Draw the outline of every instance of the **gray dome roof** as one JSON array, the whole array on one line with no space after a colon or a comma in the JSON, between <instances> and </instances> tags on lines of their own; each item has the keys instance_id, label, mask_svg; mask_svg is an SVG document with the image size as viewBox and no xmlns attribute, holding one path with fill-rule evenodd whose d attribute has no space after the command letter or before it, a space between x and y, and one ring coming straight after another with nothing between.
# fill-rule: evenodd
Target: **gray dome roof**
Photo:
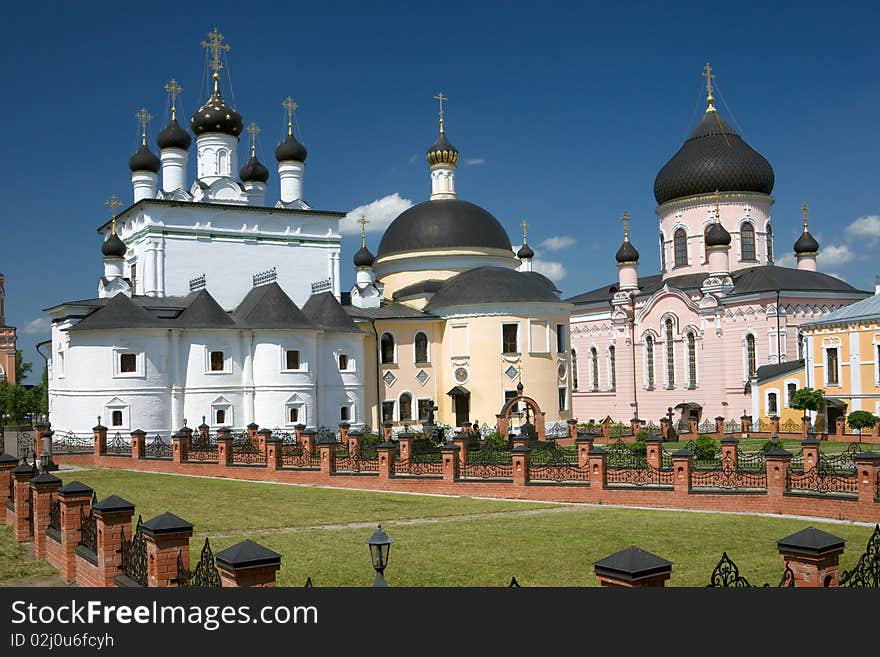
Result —
<instances>
[{"instance_id":1,"label":"gray dome roof","mask_svg":"<svg viewBox=\"0 0 880 657\"><path fill-rule=\"evenodd\" d=\"M815 238L806 230L805 230L796 242L794 246L794 250L796 254L815 253L819 251L819 244Z\"/></svg>"},{"instance_id":2,"label":"gray dome roof","mask_svg":"<svg viewBox=\"0 0 880 657\"><path fill-rule=\"evenodd\" d=\"M442 164L440 163L456 165L460 154L457 149L450 143L446 137L445 132L441 132L437 140L426 152L426 158L429 165Z\"/></svg>"},{"instance_id":3,"label":"gray dome roof","mask_svg":"<svg viewBox=\"0 0 880 657\"><path fill-rule=\"evenodd\" d=\"M256 156L252 156L248 162L240 169L240 179L244 182L258 182L267 183L269 176L269 171L264 165L257 160Z\"/></svg>"},{"instance_id":4,"label":"gray dome roof","mask_svg":"<svg viewBox=\"0 0 880 657\"><path fill-rule=\"evenodd\" d=\"M561 303L559 292L551 280L538 272L519 272L511 268L486 266L465 271L447 280L434 295L425 308L425 312L431 312L442 307L489 303L544 302Z\"/></svg>"},{"instance_id":5,"label":"gray dome roof","mask_svg":"<svg viewBox=\"0 0 880 657\"><path fill-rule=\"evenodd\" d=\"M508 235L498 220L484 209L470 202L458 199L437 199L427 201L411 207L399 215L386 230L379 245L377 257L381 257L394 253L434 248L449 248L462 247L502 249L510 252L512 248Z\"/></svg>"},{"instance_id":6,"label":"gray dome roof","mask_svg":"<svg viewBox=\"0 0 880 657\"><path fill-rule=\"evenodd\" d=\"M770 163L749 145L725 123L717 111L707 111L697 127L675 155L666 163L657 175L654 185L654 194L658 205L674 199L719 191L757 192L770 195L774 185L774 174Z\"/></svg>"},{"instance_id":7,"label":"gray dome roof","mask_svg":"<svg viewBox=\"0 0 880 657\"><path fill-rule=\"evenodd\" d=\"M217 87L209 99L191 116L191 128L197 136L206 133L223 133L238 137L243 129L243 118L235 109L228 105Z\"/></svg>"},{"instance_id":8,"label":"gray dome roof","mask_svg":"<svg viewBox=\"0 0 880 657\"><path fill-rule=\"evenodd\" d=\"M357 267L372 267L375 259L372 253L363 245L355 255L353 259L354 265Z\"/></svg>"},{"instance_id":9,"label":"gray dome roof","mask_svg":"<svg viewBox=\"0 0 880 657\"><path fill-rule=\"evenodd\" d=\"M707 247L716 246L729 246L731 243L731 236L729 233L720 222L716 221L709 229L706 234L705 241Z\"/></svg>"},{"instance_id":10,"label":"gray dome roof","mask_svg":"<svg viewBox=\"0 0 880 657\"><path fill-rule=\"evenodd\" d=\"M535 254L533 250L528 244L523 244L523 246L518 250L516 255L520 259L529 259L533 258Z\"/></svg>"},{"instance_id":11,"label":"gray dome roof","mask_svg":"<svg viewBox=\"0 0 880 657\"><path fill-rule=\"evenodd\" d=\"M294 136L291 132L285 140L276 147L275 152L275 157L278 162L287 161L294 161L305 162L307 155L307 150Z\"/></svg>"},{"instance_id":12,"label":"gray dome roof","mask_svg":"<svg viewBox=\"0 0 880 657\"><path fill-rule=\"evenodd\" d=\"M638 262L640 255L638 251L630 241L625 240L616 253L616 261L619 263Z\"/></svg>"},{"instance_id":13,"label":"gray dome roof","mask_svg":"<svg viewBox=\"0 0 880 657\"><path fill-rule=\"evenodd\" d=\"M107 257L124 257L127 251L127 248L122 240L114 232L111 237L104 242L101 249L103 255Z\"/></svg>"},{"instance_id":14,"label":"gray dome roof","mask_svg":"<svg viewBox=\"0 0 880 657\"><path fill-rule=\"evenodd\" d=\"M191 144L192 139L189 133L183 129L174 117L170 122L157 136L157 142L160 149L173 148L177 148L183 150L188 150Z\"/></svg>"},{"instance_id":15,"label":"gray dome roof","mask_svg":"<svg viewBox=\"0 0 880 657\"><path fill-rule=\"evenodd\" d=\"M160 160L149 148L146 144L142 144L138 150L132 155L129 161L129 167L132 172L139 171L149 171L155 173L159 171L161 164Z\"/></svg>"}]
</instances>

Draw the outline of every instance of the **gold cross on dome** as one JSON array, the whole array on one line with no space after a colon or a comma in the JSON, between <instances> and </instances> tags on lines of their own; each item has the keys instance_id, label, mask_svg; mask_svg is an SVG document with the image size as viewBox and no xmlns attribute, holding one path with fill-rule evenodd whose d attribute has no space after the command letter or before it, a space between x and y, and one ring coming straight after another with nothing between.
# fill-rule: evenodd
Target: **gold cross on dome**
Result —
<instances>
[{"instance_id":1,"label":"gold cross on dome","mask_svg":"<svg viewBox=\"0 0 880 657\"><path fill-rule=\"evenodd\" d=\"M167 83L165 84L164 88L169 95L171 100L172 120L176 119L176 97L184 90L174 78Z\"/></svg>"},{"instance_id":2,"label":"gold cross on dome","mask_svg":"<svg viewBox=\"0 0 880 657\"><path fill-rule=\"evenodd\" d=\"M707 97L707 101L709 108L713 108L714 99L712 91L712 79L717 78L712 72L712 68L708 62L707 62L704 68L704 73L703 71L702 76L706 78Z\"/></svg>"},{"instance_id":3,"label":"gold cross on dome","mask_svg":"<svg viewBox=\"0 0 880 657\"><path fill-rule=\"evenodd\" d=\"M252 157L255 156L255 142L257 135L262 131L255 122L250 122L246 129L251 138L251 153Z\"/></svg>"},{"instance_id":4,"label":"gold cross on dome","mask_svg":"<svg viewBox=\"0 0 880 657\"><path fill-rule=\"evenodd\" d=\"M357 222L361 225L362 248L365 248L366 244L365 243L365 238L366 226L369 222L363 214Z\"/></svg>"},{"instance_id":5,"label":"gold cross on dome","mask_svg":"<svg viewBox=\"0 0 880 657\"><path fill-rule=\"evenodd\" d=\"M623 223L624 231L624 240L628 242L629 234L629 228L630 216L626 210L621 217Z\"/></svg>"},{"instance_id":6,"label":"gold cross on dome","mask_svg":"<svg viewBox=\"0 0 880 657\"><path fill-rule=\"evenodd\" d=\"M115 194L112 194L109 200L105 201L105 205L111 209L111 226L112 234L116 236L116 212L117 208L122 206L122 204L117 198Z\"/></svg>"},{"instance_id":7,"label":"gold cross on dome","mask_svg":"<svg viewBox=\"0 0 880 657\"><path fill-rule=\"evenodd\" d=\"M715 221L720 223L720 191L716 189L715 196L716 203L715 212Z\"/></svg>"},{"instance_id":8,"label":"gold cross on dome","mask_svg":"<svg viewBox=\"0 0 880 657\"><path fill-rule=\"evenodd\" d=\"M298 108L298 104L293 100L291 96L288 96L281 104L285 110L287 114L288 122L288 134L291 135L292 133L292 118L294 111Z\"/></svg>"},{"instance_id":9,"label":"gold cross on dome","mask_svg":"<svg viewBox=\"0 0 880 657\"><path fill-rule=\"evenodd\" d=\"M803 216L803 220L804 232L807 232L808 222L808 206L805 201L802 206Z\"/></svg>"},{"instance_id":10,"label":"gold cross on dome","mask_svg":"<svg viewBox=\"0 0 880 657\"><path fill-rule=\"evenodd\" d=\"M209 64L214 73L216 79L219 75L219 73L222 68L221 57L224 52L228 52L231 48L229 44L223 43L224 37L216 27L208 34L208 41L202 41L200 45L209 52L211 60Z\"/></svg>"},{"instance_id":11,"label":"gold cross on dome","mask_svg":"<svg viewBox=\"0 0 880 657\"><path fill-rule=\"evenodd\" d=\"M141 127L142 135L142 142L145 146L146 142L146 127L149 122L153 117L144 106L136 113L135 117Z\"/></svg>"},{"instance_id":12,"label":"gold cross on dome","mask_svg":"<svg viewBox=\"0 0 880 657\"><path fill-rule=\"evenodd\" d=\"M524 219L520 224L522 228L523 232L523 242L525 245L527 238L527 228L528 224L526 220Z\"/></svg>"},{"instance_id":13,"label":"gold cross on dome","mask_svg":"<svg viewBox=\"0 0 880 657\"><path fill-rule=\"evenodd\" d=\"M444 115L443 102L449 100L449 98L443 95L442 91L436 95L432 98L439 100L439 118L440 128L441 134L444 130Z\"/></svg>"}]
</instances>

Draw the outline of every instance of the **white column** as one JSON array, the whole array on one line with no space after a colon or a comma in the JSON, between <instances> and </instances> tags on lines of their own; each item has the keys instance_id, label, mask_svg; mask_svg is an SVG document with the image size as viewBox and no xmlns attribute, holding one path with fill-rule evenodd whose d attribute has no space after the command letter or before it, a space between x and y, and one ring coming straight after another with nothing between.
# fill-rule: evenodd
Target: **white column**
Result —
<instances>
[{"instance_id":1,"label":"white column","mask_svg":"<svg viewBox=\"0 0 880 657\"><path fill-rule=\"evenodd\" d=\"M165 240L163 238L159 240L157 248L157 285L156 296L161 297L165 297Z\"/></svg>"},{"instance_id":2,"label":"white column","mask_svg":"<svg viewBox=\"0 0 880 657\"><path fill-rule=\"evenodd\" d=\"M158 177L156 173L149 171L136 171L131 173L131 179L133 187L133 202L136 203L141 200L147 198L155 198L157 194L157 185Z\"/></svg>"},{"instance_id":3,"label":"white column","mask_svg":"<svg viewBox=\"0 0 880 657\"><path fill-rule=\"evenodd\" d=\"M861 387L861 367L860 344L860 333L856 330L852 330L849 335L850 359L850 377L852 400L852 406L850 410L862 410L862 401L860 397L862 392ZM844 376L841 372L841 378Z\"/></svg>"},{"instance_id":4,"label":"white column","mask_svg":"<svg viewBox=\"0 0 880 657\"><path fill-rule=\"evenodd\" d=\"M283 203L287 203L302 199L302 194L304 170L304 162L292 161L279 161L278 168L278 172L280 183L280 199Z\"/></svg>"},{"instance_id":5,"label":"white column","mask_svg":"<svg viewBox=\"0 0 880 657\"><path fill-rule=\"evenodd\" d=\"M186 172L187 168L188 152L184 150L175 148L167 148L161 150L160 155L162 179L162 189L166 192L172 192L178 189L186 190Z\"/></svg>"},{"instance_id":6,"label":"white column","mask_svg":"<svg viewBox=\"0 0 880 657\"><path fill-rule=\"evenodd\" d=\"M253 359L253 332L249 331L241 331L242 377L244 408L244 423L245 425L255 422L255 413Z\"/></svg>"},{"instance_id":7,"label":"white column","mask_svg":"<svg viewBox=\"0 0 880 657\"><path fill-rule=\"evenodd\" d=\"M333 294L338 302L340 299L340 254L339 247L336 247L331 253L331 257L333 265L332 284L332 288Z\"/></svg>"},{"instance_id":8,"label":"white column","mask_svg":"<svg viewBox=\"0 0 880 657\"><path fill-rule=\"evenodd\" d=\"M169 330L169 365L168 370L171 405L170 419L171 423L170 431L174 432L183 424L183 400L185 388L180 364L181 360L180 347L180 330Z\"/></svg>"},{"instance_id":9,"label":"white column","mask_svg":"<svg viewBox=\"0 0 880 657\"><path fill-rule=\"evenodd\" d=\"M221 178L228 177L234 178L238 171L237 159L238 137L219 133L207 133L196 138L199 176L202 181L209 185Z\"/></svg>"},{"instance_id":10,"label":"white column","mask_svg":"<svg viewBox=\"0 0 880 657\"><path fill-rule=\"evenodd\" d=\"M157 296L158 282L158 249L155 240L150 240L147 244L147 255L146 262L149 269L144 273L148 276L145 281L145 294L149 296Z\"/></svg>"}]
</instances>

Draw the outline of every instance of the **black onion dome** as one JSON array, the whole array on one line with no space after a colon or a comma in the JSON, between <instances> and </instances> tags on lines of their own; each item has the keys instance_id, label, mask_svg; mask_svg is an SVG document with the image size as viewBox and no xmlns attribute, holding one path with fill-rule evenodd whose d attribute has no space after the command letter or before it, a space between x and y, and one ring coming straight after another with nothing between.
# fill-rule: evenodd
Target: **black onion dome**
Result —
<instances>
[{"instance_id":1,"label":"black onion dome","mask_svg":"<svg viewBox=\"0 0 880 657\"><path fill-rule=\"evenodd\" d=\"M174 117L166 127L161 130L157 136L157 142L160 149L173 148L184 150L189 150L192 139L189 133L183 129Z\"/></svg>"},{"instance_id":2,"label":"black onion dome","mask_svg":"<svg viewBox=\"0 0 880 657\"><path fill-rule=\"evenodd\" d=\"M654 185L654 194L658 205L674 199L717 191L728 192L755 192L769 195L773 189L775 179L772 167L766 159L742 140L724 121L717 111L707 111L697 127L675 155L665 164L656 177Z\"/></svg>"},{"instance_id":3,"label":"black onion dome","mask_svg":"<svg viewBox=\"0 0 880 657\"><path fill-rule=\"evenodd\" d=\"M729 246L731 243L731 236L721 223L716 221L712 225L706 233L705 241L706 247L725 246Z\"/></svg>"},{"instance_id":4,"label":"black onion dome","mask_svg":"<svg viewBox=\"0 0 880 657\"><path fill-rule=\"evenodd\" d=\"M119 238L117 234L112 234L111 237L104 242L101 249L103 255L107 257L124 257L126 253L127 249L123 241Z\"/></svg>"},{"instance_id":5,"label":"black onion dome","mask_svg":"<svg viewBox=\"0 0 880 657\"><path fill-rule=\"evenodd\" d=\"M640 254L631 242L627 240L625 240L617 252L615 257L617 262L622 264L625 263L638 262Z\"/></svg>"},{"instance_id":6,"label":"black onion dome","mask_svg":"<svg viewBox=\"0 0 880 657\"><path fill-rule=\"evenodd\" d=\"M794 246L794 250L796 254L818 253L819 248L819 244L815 238L807 231L805 230L796 242Z\"/></svg>"},{"instance_id":7,"label":"black onion dome","mask_svg":"<svg viewBox=\"0 0 880 657\"><path fill-rule=\"evenodd\" d=\"M240 178L242 182L258 182L267 183L269 176L269 171L264 165L257 160L256 156L252 156L248 162L240 169Z\"/></svg>"},{"instance_id":8,"label":"black onion dome","mask_svg":"<svg viewBox=\"0 0 880 657\"><path fill-rule=\"evenodd\" d=\"M445 133L441 132L436 142L427 150L426 155L427 160L430 165L443 164L449 164L456 165L459 157L459 152L447 139Z\"/></svg>"},{"instance_id":9,"label":"black onion dome","mask_svg":"<svg viewBox=\"0 0 880 657\"><path fill-rule=\"evenodd\" d=\"M375 259L372 253L364 246L354 255L353 259L355 267L372 267Z\"/></svg>"},{"instance_id":10,"label":"black onion dome","mask_svg":"<svg viewBox=\"0 0 880 657\"><path fill-rule=\"evenodd\" d=\"M517 252L517 257L522 260L525 259L530 259L534 257L535 253L528 244L524 244Z\"/></svg>"},{"instance_id":11,"label":"black onion dome","mask_svg":"<svg viewBox=\"0 0 880 657\"><path fill-rule=\"evenodd\" d=\"M129 160L129 167L132 172L141 171L149 171L155 173L159 171L161 164L160 160L149 148L146 144L142 144L140 148L133 154Z\"/></svg>"},{"instance_id":12,"label":"black onion dome","mask_svg":"<svg viewBox=\"0 0 880 657\"><path fill-rule=\"evenodd\" d=\"M307 149L290 133L286 139L275 148L275 157L278 162L289 161L294 161L305 162L307 155Z\"/></svg>"},{"instance_id":13,"label":"black onion dome","mask_svg":"<svg viewBox=\"0 0 880 657\"><path fill-rule=\"evenodd\" d=\"M191 129L197 136L208 133L222 133L238 137L243 129L243 118L235 109L228 105L218 90L215 90L207 102L198 109L191 117Z\"/></svg>"},{"instance_id":14,"label":"black onion dome","mask_svg":"<svg viewBox=\"0 0 880 657\"><path fill-rule=\"evenodd\" d=\"M386 230L380 243L377 258L395 253L437 248L489 248L505 250L510 253L512 248L508 235L498 220L484 209L470 202L458 199L437 199L424 202L407 209L398 216Z\"/></svg>"}]
</instances>

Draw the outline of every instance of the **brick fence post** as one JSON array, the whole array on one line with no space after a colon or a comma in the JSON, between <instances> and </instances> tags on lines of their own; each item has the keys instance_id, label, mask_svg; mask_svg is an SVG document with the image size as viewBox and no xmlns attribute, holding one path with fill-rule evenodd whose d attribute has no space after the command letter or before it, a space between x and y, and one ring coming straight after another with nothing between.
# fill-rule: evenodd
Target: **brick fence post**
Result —
<instances>
[{"instance_id":1,"label":"brick fence post","mask_svg":"<svg viewBox=\"0 0 880 657\"><path fill-rule=\"evenodd\" d=\"M607 418L600 423L603 440L607 445L607 442L610 438L610 425L611 423L608 418Z\"/></svg>"},{"instance_id":2,"label":"brick fence post","mask_svg":"<svg viewBox=\"0 0 880 657\"><path fill-rule=\"evenodd\" d=\"M59 569L63 580L67 583L72 583L76 578L76 568L75 549L81 538L81 509L88 506L93 502L94 490L78 481L72 481L59 488L58 497L60 503L61 539L61 565Z\"/></svg>"},{"instance_id":3,"label":"brick fence post","mask_svg":"<svg viewBox=\"0 0 880 657\"><path fill-rule=\"evenodd\" d=\"M399 454L400 461L409 461L413 452L414 434L410 432L402 433L398 436Z\"/></svg>"},{"instance_id":4,"label":"brick fence post","mask_svg":"<svg viewBox=\"0 0 880 657\"><path fill-rule=\"evenodd\" d=\"M807 472L819 466L820 442L814 434L810 434L802 442L802 447L804 463L804 472Z\"/></svg>"},{"instance_id":5,"label":"brick fence post","mask_svg":"<svg viewBox=\"0 0 880 657\"><path fill-rule=\"evenodd\" d=\"M737 455L739 440L736 436L724 436L721 441L721 450L722 468L729 462L735 471L738 457Z\"/></svg>"},{"instance_id":6,"label":"brick fence post","mask_svg":"<svg viewBox=\"0 0 880 657\"><path fill-rule=\"evenodd\" d=\"M810 418L807 414L801 417L802 424L801 429L802 436L802 440L806 439L810 430Z\"/></svg>"},{"instance_id":7,"label":"brick fence post","mask_svg":"<svg viewBox=\"0 0 880 657\"><path fill-rule=\"evenodd\" d=\"M257 431L257 441L259 450L265 454L267 447L267 441L271 438L272 434L271 430L267 428L262 428Z\"/></svg>"},{"instance_id":8,"label":"brick fence post","mask_svg":"<svg viewBox=\"0 0 880 657\"><path fill-rule=\"evenodd\" d=\"M346 422L339 422L338 426L340 438L340 443L344 445L348 444L348 438L351 432L350 429L350 423Z\"/></svg>"},{"instance_id":9,"label":"brick fence post","mask_svg":"<svg viewBox=\"0 0 880 657\"><path fill-rule=\"evenodd\" d=\"M594 440L593 436L587 435L577 437L576 443L578 458L578 467L581 469L589 469L589 453L592 449Z\"/></svg>"},{"instance_id":10,"label":"brick fence post","mask_svg":"<svg viewBox=\"0 0 880 657\"><path fill-rule=\"evenodd\" d=\"M669 436L669 428L670 424L668 418L665 417L660 419L661 437L663 440L667 440Z\"/></svg>"},{"instance_id":11,"label":"brick fence post","mask_svg":"<svg viewBox=\"0 0 880 657\"><path fill-rule=\"evenodd\" d=\"M115 495L111 495L93 506L96 520L97 534L97 554L98 578L99 586L108 587L114 587L113 579L121 573L121 557L122 533L125 529L126 541L132 538L131 523L135 505Z\"/></svg>"},{"instance_id":12,"label":"brick fence post","mask_svg":"<svg viewBox=\"0 0 880 657\"><path fill-rule=\"evenodd\" d=\"M106 452L107 440L107 427L100 424L100 417L98 417L99 423L93 427L94 447L94 456L100 456Z\"/></svg>"},{"instance_id":13,"label":"brick fence post","mask_svg":"<svg viewBox=\"0 0 880 657\"><path fill-rule=\"evenodd\" d=\"M11 471L13 482L14 504L14 520L13 529L16 541L25 542L32 540L32 533L30 520L32 511L30 497L30 481L37 473L35 467L22 463Z\"/></svg>"},{"instance_id":14,"label":"brick fence post","mask_svg":"<svg viewBox=\"0 0 880 657\"><path fill-rule=\"evenodd\" d=\"M335 438L320 438L318 441L318 448L320 452L321 473L326 476L334 475L336 471L335 454L336 456L336 445Z\"/></svg>"},{"instance_id":15,"label":"brick fence post","mask_svg":"<svg viewBox=\"0 0 880 657\"><path fill-rule=\"evenodd\" d=\"M347 433L346 440L342 441L341 444L347 450L350 455L361 454L362 439L362 435L356 433L352 434ZM390 441L382 441L386 443Z\"/></svg>"},{"instance_id":16,"label":"brick fence post","mask_svg":"<svg viewBox=\"0 0 880 657\"><path fill-rule=\"evenodd\" d=\"M295 424L294 429L295 437L297 444L302 445L302 435L306 428L305 424Z\"/></svg>"},{"instance_id":17,"label":"brick fence post","mask_svg":"<svg viewBox=\"0 0 880 657\"><path fill-rule=\"evenodd\" d=\"M442 477L445 482L455 482L459 477L459 458L460 446L454 443L447 443L440 447L442 458Z\"/></svg>"},{"instance_id":18,"label":"brick fence post","mask_svg":"<svg viewBox=\"0 0 880 657\"><path fill-rule=\"evenodd\" d=\"M662 447L663 441L662 436L652 435L646 439L646 454L647 462L649 466L658 470L661 469L662 463Z\"/></svg>"},{"instance_id":19,"label":"brick fence post","mask_svg":"<svg viewBox=\"0 0 880 657\"><path fill-rule=\"evenodd\" d=\"M689 418L688 421L689 430L692 435L698 435L698 421L695 419Z\"/></svg>"},{"instance_id":20,"label":"brick fence post","mask_svg":"<svg viewBox=\"0 0 880 657\"><path fill-rule=\"evenodd\" d=\"M178 431L171 435L173 451L173 463L178 464L185 463L188 459L188 449L190 442L187 434L180 431Z\"/></svg>"},{"instance_id":21,"label":"brick fence post","mask_svg":"<svg viewBox=\"0 0 880 657\"><path fill-rule=\"evenodd\" d=\"M318 453L318 447L316 437L316 430L307 430L303 429L300 433L299 440L304 450L313 455Z\"/></svg>"},{"instance_id":22,"label":"brick fence post","mask_svg":"<svg viewBox=\"0 0 880 657\"><path fill-rule=\"evenodd\" d=\"M880 417L874 423L872 429L871 437L874 441L880 439Z\"/></svg>"},{"instance_id":23,"label":"brick fence post","mask_svg":"<svg viewBox=\"0 0 880 657\"><path fill-rule=\"evenodd\" d=\"M276 471L282 468L282 445L283 439L278 436L271 436L265 441L266 449L266 463L269 471Z\"/></svg>"},{"instance_id":24,"label":"brick fence post","mask_svg":"<svg viewBox=\"0 0 880 657\"><path fill-rule=\"evenodd\" d=\"M652 587L665 587L665 581L671 577L672 563L655 555L634 546L630 546L601 560L594 562L594 572L602 587L622 587L629 588Z\"/></svg>"},{"instance_id":25,"label":"brick fence post","mask_svg":"<svg viewBox=\"0 0 880 657\"><path fill-rule=\"evenodd\" d=\"M641 428L642 420L638 418L633 418L630 420L632 432L632 436L637 436Z\"/></svg>"},{"instance_id":26,"label":"brick fence post","mask_svg":"<svg viewBox=\"0 0 880 657\"><path fill-rule=\"evenodd\" d=\"M131 432L131 458L136 461L145 457L145 441L146 433L139 429L137 429Z\"/></svg>"},{"instance_id":27,"label":"brick fence post","mask_svg":"<svg viewBox=\"0 0 880 657\"><path fill-rule=\"evenodd\" d=\"M270 550L250 540L245 540L216 554L216 563L218 567L223 587L276 587L276 575L281 563L281 555Z\"/></svg>"},{"instance_id":28,"label":"brick fence post","mask_svg":"<svg viewBox=\"0 0 880 657\"><path fill-rule=\"evenodd\" d=\"M691 489L691 477L693 452L687 449L681 449L673 452L672 456L674 479L674 489L676 494L689 494Z\"/></svg>"},{"instance_id":29,"label":"brick fence post","mask_svg":"<svg viewBox=\"0 0 880 657\"><path fill-rule=\"evenodd\" d=\"M571 440L576 440L578 437L578 426L577 428L578 421L576 418L572 418L567 420L568 436Z\"/></svg>"},{"instance_id":30,"label":"brick fence post","mask_svg":"<svg viewBox=\"0 0 880 657\"><path fill-rule=\"evenodd\" d=\"M512 473L514 486L521 487L527 486L530 480L529 471L531 448L524 444L513 447L512 454Z\"/></svg>"},{"instance_id":31,"label":"brick fence post","mask_svg":"<svg viewBox=\"0 0 880 657\"><path fill-rule=\"evenodd\" d=\"M770 499L771 512L781 513L783 498L788 489L788 471L791 463L792 453L779 447L775 447L765 454L766 462L767 492Z\"/></svg>"},{"instance_id":32,"label":"brick fence post","mask_svg":"<svg viewBox=\"0 0 880 657\"><path fill-rule=\"evenodd\" d=\"M880 501L880 453L868 451L857 455L855 459L858 481L858 495L860 503L864 503L868 509L876 509L878 505L874 501Z\"/></svg>"},{"instance_id":33,"label":"brick fence post","mask_svg":"<svg viewBox=\"0 0 880 657\"><path fill-rule=\"evenodd\" d=\"M836 419L835 424L835 436L838 438L843 438L844 434L846 420L842 417Z\"/></svg>"},{"instance_id":34,"label":"brick fence post","mask_svg":"<svg viewBox=\"0 0 880 657\"><path fill-rule=\"evenodd\" d=\"M393 429L393 424L390 420L383 423L382 428L381 435L384 442L392 441Z\"/></svg>"},{"instance_id":35,"label":"brick fence post","mask_svg":"<svg viewBox=\"0 0 880 657\"><path fill-rule=\"evenodd\" d=\"M259 428L259 425L251 421L246 427L247 435L250 442L251 446L256 447L258 446L258 439L257 432Z\"/></svg>"},{"instance_id":36,"label":"brick fence post","mask_svg":"<svg viewBox=\"0 0 880 657\"><path fill-rule=\"evenodd\" d=\"M750 435L752 424L752 419L750 415L744 414L740 417L741 425L741 433L744 437L748 437Z\"/></svg>"},{"instance_id":37,"label":"brick fence post","mask_svg":"<svg viewBox=\"0 0 880 657\"><path fill-rule=\"evenodd\" d=\"M233 439L231 433L231 429L227 427L223 427L217 430L218 460L218 464L227 467L232 464L232 447Z\"/></svg>"},{"instance_id":38,"label":"brick fence post","mask_svg":"<svg viewBox=\"0 0 880 657\"><path fill-rule=\"evenodd\" d=\"M468 451L469 437L463 433L459 433L454 435L452 442L458 447L458 464L466 464L468 461Z\"/></svg>"},{"instance_id":39,"label":"brick fence post","mask_svg":"<svg viewBox=\"0 0 880 657\"><path fill-rule=\"evenodd\" d=\"M141 525L146 544L147 566L147 587L170 587L178 579L178 554L180 554L182 566L188 570L190 563L190 549L189 542L193 532L193 524L167 512L149 520Z\"/></svg>"},{"instance_id":40,"label":"brick fence post","mask_svg":"<svg viewBox=\"0 0 880 657\"><path fill-rule=\"evenodd\" d=\"M778 415L772 415L769 417L770 421L770 430L771 436L778 436L779 430L780 419Z\"/></svg>"},{"instance_id":41,"label":"brick fence post","mask_svg":"<svg viewBox=\"0 0 880 657\"><path fill-rule=\"evenodd\" d=\"M530 443L530 437L526 435L520 434L515 434L511 433L508 437L508 442L512 445L512 449L520 446L524 446L528 447Z\"/></svg>"},{"instance_id":42,"label":"brick fence post","mask_svg":"<svg viewBox=\"0 0 880 657\"><path fill-rule=\"evenodd\" d=\"M394 468L395 452L397 447L396 443L388 441L382 443L377 446L378 472L380 479L388 479L394 475Z\"/></svg>"},{"instance_id":43,"label":"brick fence post","mask_svg":"<svg viewBox=\"0 0 880 657\"><path fill-rule=\"evenodd\" d=\"M12 455L6 454L0 454L0 523L6 523L7 503L14 504L14 501L9 498L9 483L11 479L11 471L18 465L18 459Z\"/></svg>"},{"instance_id":44,"label":"brick fence post","mask_svg":"<svg viewBox=\"0 0 880 657\"><path fill-rule=\"evenodd\" d=\"M62 484L62 480L48 472L43 472L30 480L32 502L33 526L34 558L38 560L46 560L46 530L49 525L51 507Z\"/></svg>"},{"instance_id":45,"label":"brick fence post","mask_svg":"<svg viewBox=\"0 0 880 657\"><path fill-rule=\"evenodd\" d=\"M845 548L845 540L813 527L809 527L777 541L778 550L784 561L793 570L796 587L837 587L839 576L839 559Z\"/></svg>"},{"instance_id":46,"label":"brick fence post","mask_svg":"<svg viewBox=\"0 0 880 657\"><path fill-rule=\"evenodd\" d=\"M715 424L715 433L722 435L724 434L724 426L725 418L722 416L717 416L714 418Z\"/></svg>"},{"instance_id":47,"label":"brick fence post","mask_svg":"<svg viewBox=\"0 0 880 657\"><path fill-rule=\"evenodd\" d=\"M600 447L593 447L589 452L589 478L591 487L596 486L601 489L606 488L606 467L607 451Z\"/></svg>"}]
</instances>

